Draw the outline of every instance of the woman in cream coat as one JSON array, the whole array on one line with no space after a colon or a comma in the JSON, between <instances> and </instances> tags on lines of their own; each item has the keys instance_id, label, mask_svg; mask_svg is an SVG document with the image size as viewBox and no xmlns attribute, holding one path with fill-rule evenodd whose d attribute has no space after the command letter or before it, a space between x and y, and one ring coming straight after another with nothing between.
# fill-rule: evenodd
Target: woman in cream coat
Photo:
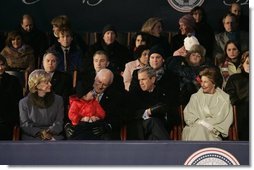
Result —
<instances>
[{"instance_id":1,"label":"woman in cream coat","mask_svg":"<svg viewBox=\"0 0 254 170\"><path fill-rule=\"evenodd\" d=\"M200 72L201 80L201 87L198 92L192 95L190 101L186 106L184 110L184 120L186 124L183 130L182 135L182 140L191 141L189 140L202 141L218 141L222 140L222 137L227 137L228 135L229 128L232 123L233 119L233 115L232 106L230 102L229 95L224 92L219 88L222 81L220 74L218 69L212 67L210 68L206 68Z\"/></svg>"}]
</instances>

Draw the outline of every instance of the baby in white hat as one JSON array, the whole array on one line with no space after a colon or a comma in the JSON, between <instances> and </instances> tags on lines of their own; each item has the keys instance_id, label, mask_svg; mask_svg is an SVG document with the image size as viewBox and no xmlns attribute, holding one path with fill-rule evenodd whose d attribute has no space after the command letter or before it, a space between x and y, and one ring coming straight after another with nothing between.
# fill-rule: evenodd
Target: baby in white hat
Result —
<instances>
[{"instance_id":1,"label":"baby in white hat","mask_svg":"<svg viewBox=\"0 0 254 170\"><path fill-rule=\"evenodd\" d=\"M184 46L183 46L177 50L173 53L173 56L180 56L185 57L193 45L199 45L199 42L197 38L193 35L189 34L184 40Z\"/></svg>"}]
</instances>

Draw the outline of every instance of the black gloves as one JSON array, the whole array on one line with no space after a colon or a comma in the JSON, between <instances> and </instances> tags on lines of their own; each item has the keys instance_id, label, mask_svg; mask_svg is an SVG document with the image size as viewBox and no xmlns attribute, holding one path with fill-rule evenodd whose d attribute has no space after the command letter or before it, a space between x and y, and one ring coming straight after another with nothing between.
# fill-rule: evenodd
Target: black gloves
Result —
<instances>
[{"instance_id":1,"label":"black gloves","mask_svg":"<svg viewBox=\"0 0 254 170\"><path fill-rule=\"evenodd\" d=\"M157 104L153 106L150 108L151 112L151 116L154 117L165 117L168 109L167 110L167 105L162 103L158 103L160 104Z\"/></svg>"},{"instance_id":2,"label":"black gloves","mask_svg":"<svg viewBox=\"0 0 254 170\"><path fill-rule=\"evenodd\" d=\"M74 128L72 124L71 126L71 123L67 123L64 128L65 130L65 132L67 139L70 139L72 136L74 132Z\"/></svg>"},{"instance_id":3,"label":"black gloves","mask_svg":"<svg viewBox=\"0 0 254 170\"><path fill-rule=\"evenodd\" d=\"M105 123L103 124L102 124L99 126L94 127L92 130L93 134L99 136L109 132L111 132L112 128L110 124Z\"/></svg>"}]
</instances>

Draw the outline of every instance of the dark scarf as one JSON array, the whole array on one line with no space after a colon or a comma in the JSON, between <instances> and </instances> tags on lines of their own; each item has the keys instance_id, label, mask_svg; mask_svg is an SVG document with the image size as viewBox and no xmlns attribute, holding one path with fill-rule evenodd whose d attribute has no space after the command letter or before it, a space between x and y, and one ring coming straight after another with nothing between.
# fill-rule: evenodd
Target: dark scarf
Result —
<instances>
[{"instance_id":1,"label":"dark scarf","mask_svg":"<svg viewBox=\"0 0 254 170\"><path fill-rule=\"evenodd\" d=\"M36 92L34 93L29 93L28 96L28 101L34 105L40 108L46 108L50 107L53 103L55 99L54 94L53 92L45 93L47 94L43 97L38 96L38 93Z\"/></svg>"}]
</instances>

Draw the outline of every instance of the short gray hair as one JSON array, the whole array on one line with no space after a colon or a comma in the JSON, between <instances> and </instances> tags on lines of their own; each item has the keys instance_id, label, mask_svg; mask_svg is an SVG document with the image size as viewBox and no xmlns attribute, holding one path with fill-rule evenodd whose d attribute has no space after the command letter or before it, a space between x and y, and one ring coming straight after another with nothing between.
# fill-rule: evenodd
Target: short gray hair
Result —
<instances>
[{"instance_id":1,"label":"short gray hair","mask_svg":"<svg viewBox=\"0 0 254 170\"><path fill-rule=\"evenodd\" d=\"M139 70L138 69L138 74L145 72L146 72L149 78L156 77L156 71L150 66L146 66L144 67Z\"/></svg>"}]
</instances>

